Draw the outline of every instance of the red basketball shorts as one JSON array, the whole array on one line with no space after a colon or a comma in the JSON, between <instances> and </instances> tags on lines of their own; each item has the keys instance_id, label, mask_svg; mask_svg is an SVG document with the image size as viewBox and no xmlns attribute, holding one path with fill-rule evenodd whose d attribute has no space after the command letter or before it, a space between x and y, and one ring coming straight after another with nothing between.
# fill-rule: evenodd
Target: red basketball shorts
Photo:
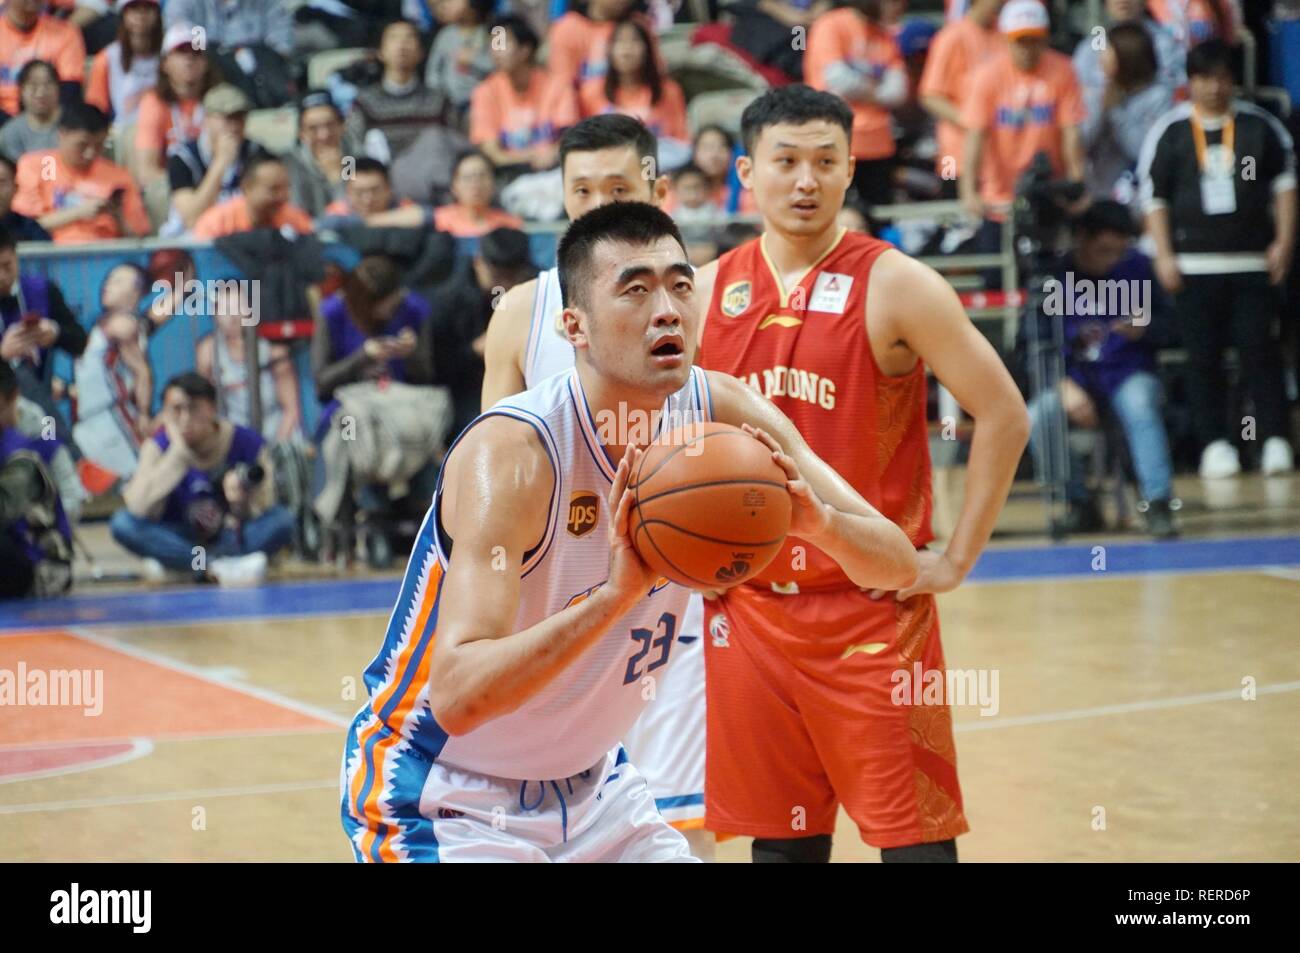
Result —
<instances>
[{"instance_id":1,"label":"red basketball shorts","mask_svg":"<svg viewBox=\"0 0 1300 953\"><path fill-rule=\"evenodd\" d=\"M900 603L889 597L874 601L858 588L787 595L743 585L705 603L707 718L706 827L716 832L782 839L834 832L837 805L842 804L868 844L883 848L946 840L968 831L958 780L950 710L947 704L919 704L896 672L944 671L934 597L925 594Z\"/></svg>"}]
</instances>

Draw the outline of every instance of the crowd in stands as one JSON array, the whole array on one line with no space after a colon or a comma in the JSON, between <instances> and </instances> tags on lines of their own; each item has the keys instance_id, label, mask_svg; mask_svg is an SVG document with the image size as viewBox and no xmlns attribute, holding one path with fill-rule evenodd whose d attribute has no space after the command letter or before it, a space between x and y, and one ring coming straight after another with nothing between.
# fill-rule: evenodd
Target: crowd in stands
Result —
<instances>
[{"instance_id":1,"label":"crowd in stands","mask_svg":"<svg viewBox=\"0 0 1300 953\"><path fill-rule=\"evenodd\" d=\"M1144 314L1096 313L1066 323L1065 379L1034 399L1037 466L1048 470L1041 432L1054 412L1081 429L1115 425L1125 438L1152 534L1171 536L1173 438L1167 434L1155 349L1177 341L1188 354L1183 389L1203 478L1228 478L1241 470L1222 352L1235 347L1265 474L1292 469L1283 339L1294 341L1296 293L1283 297L1295 252L1296 154L1285 116L1233 96L1245 23L1237 0L1105 0L1100 24L1054 16L1037 0L790 0L749 0L693 5L676 0L588 0L559 6L532 0L4 0L0 15L0 348L7 370L0 382L1 465L54 422L61 456L43 453L44 484L20 467L11 492L44 501L54 485L63 501L47 513L45 539L81 509L89 471L126 501L112 521L113 536L160 577L179 571L239 582L261 577L268 553L302 541L302 524L276 505L284 468L330 451L324 436L340 418L375 411L373 384L445 390L448 402L433 409L443 445L478 412L483 336L496 297L537 272L522 228L562 218L558 143L566 130L588 117L617 112L637 118L659 139L658 175L670 180L664 205L682 224L692 258L701 264L754 232L728 219L757 211L734 171L740 109L765 87L799 81L845 98L852 110L853 188L842 218L847 227L879 232L885 223L871 210L903 200L959 199L966 222L886 235L911 252L998 251L1020 178L1043 155L1053 177L1081 185L1060 207L1075 223L1056 275L1152 282L1157 300ZM189 253L165 248L109 271L95 305L73 315L56 283L19 266L16 242L53 242L72 256L100 241L152 237L210 240L311 289L302 308L315 323L310 345L249 334L248 302L229 287L207 292L192 365L157 389L148 342L183 304L171 278L201 278ZM428 459L387 473L383 504L427 505L437 465ZM5 560L33 552L36 524L0 495ZM1069 478L1070 530L1098 529L1101 515L1076 463ZM347 266L322 267L320 237L355 250ZM331 514L369 507L346 479ZM49 373L53 351L76 360L71 381ZM51 591L34 569L21 591ZM194 546L210 546L211 563L195 565ZM458 257L437 235L468 241ZM351 552L346 533L323 548ZM370 551L383 564L392 542Z\"/></svg>"}]
</instances>

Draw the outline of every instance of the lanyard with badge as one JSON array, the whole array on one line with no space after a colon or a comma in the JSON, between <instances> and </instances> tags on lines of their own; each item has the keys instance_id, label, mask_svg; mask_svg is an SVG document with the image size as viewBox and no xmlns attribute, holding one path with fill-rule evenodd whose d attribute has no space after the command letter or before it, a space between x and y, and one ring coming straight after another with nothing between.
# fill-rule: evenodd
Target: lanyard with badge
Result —
<instances>
[{"instance_id":1,"label":"lanyard with badge","mask_svg":"<svg viewBox=\"0 0 1300 953\"><path fill-rule=\"evenodd\" d=\"M1207 145L1205 132L1197 111L1193 108L1190 121L1199 169L1202 209L1205 215L1222 215L1235 213L1237 209L1235 194L1235 157L1234 152L1235 122L1230 112L1223 120L1220 144Z\"/></svg>"}]
</instances>

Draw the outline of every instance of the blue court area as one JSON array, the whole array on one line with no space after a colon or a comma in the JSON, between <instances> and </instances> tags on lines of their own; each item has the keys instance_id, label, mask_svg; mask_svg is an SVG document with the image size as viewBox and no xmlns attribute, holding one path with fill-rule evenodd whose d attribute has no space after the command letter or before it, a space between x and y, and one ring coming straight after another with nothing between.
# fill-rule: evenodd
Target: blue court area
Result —
<instances>
[{"instance_id":1,"label":"blue court area","mask_svg":"<svg viewBox=\"0 0 1300 953\"><path fill-rule=\"evenodd\" d=\"M0 605L0 630L93 625L168 624L222 620L332 616L390 610L398 593L399 579L388 577L270 584L256 589L222 589L215 586L83 593L65 599L45 601L27 600ZM1300 535L1147 543L1104 544L986 550L968 579L967 584L1041 580L1057 578L1107 578L1156 574L1208 572L1300 566Z\"/></svg>"}]
</instances>

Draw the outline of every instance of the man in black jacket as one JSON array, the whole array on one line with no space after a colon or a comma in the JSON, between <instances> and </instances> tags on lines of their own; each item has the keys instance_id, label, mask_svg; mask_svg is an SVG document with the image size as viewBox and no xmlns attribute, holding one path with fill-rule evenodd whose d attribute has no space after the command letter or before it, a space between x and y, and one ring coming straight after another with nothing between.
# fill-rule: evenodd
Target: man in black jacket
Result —
<instances>
[{"instance_id":1,"label":"man in black jacket","mask_svg":"<svg viewBox=\"0 0 1300 953\"><path fill-rule=\"evenodd\" d=\"M538 270L530 259L527 235L515 229L498 228L481 237L476 255L462 264L448 281L430 298L431 314L423 326L417 351L422 382L447 387L451 393L454 411L452 426L447 436L448 444L480 413L480 399L484 370L484 344L486 331L495 306L509 289L536 276Z\"/></svg>"}]
</instances>

